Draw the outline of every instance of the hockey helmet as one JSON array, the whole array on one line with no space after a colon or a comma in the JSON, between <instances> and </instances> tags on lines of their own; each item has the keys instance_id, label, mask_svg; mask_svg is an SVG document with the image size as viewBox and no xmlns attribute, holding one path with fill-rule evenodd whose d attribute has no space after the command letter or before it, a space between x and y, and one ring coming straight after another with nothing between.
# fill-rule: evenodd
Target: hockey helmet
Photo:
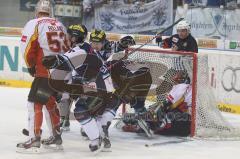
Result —
<instances>
[{"instance_id":1,"label":"hockey helmet","mask_svg":"<svg viewBox=\"0 0 240 159\"><path fill-rule=\"evenodd\" d=\"M93 42L103 42L101 43L105 42L106 38L106 35L104 31L102 30L98 30L96 29L92 31L90 35L90 41Z\"/></svg>"},{"instance_id":2,"label":"hockey helmet","mask_svg":"<svg viewBox=\"0 0 240 159\"><path fill-rule=\"evenodd\" d=\"M177 30L181 30L185 29L189 31L190 33L190 28L191 30L190 25L187 21L183 20L184 21L180 21L177 25L176 28Z\"/></svg>"},{"instance_id":3,"label":"hockey helmet","mask_svg":"<svg viewBox=\"0 0 240 159\"><path fill-rule=\"evenodd\" d=\"M124 37L119 40L119 44L125 49L128 48L128 47L136 44L135 41L132 36L126 36Z\"/></svg>"},{"instance_id":4,"label":"hockey helmet","mask_svg":"<svg viewBox=\"0 0 240 159\"><path fill-rule=\"evenodd\" d=\"M88 32L87 28L83 25L77 24L75 25L70 25L67 30L68 34L72 37L75 37L76 39L76 41L74 42L79 43L83 43L87 36Z\"/></svg>"},{"instance_id":5,"label":"hockey helmet","mask_svg":"<svg viewBox=\"0 0 240 159\"><path fill-rule=\"evenodd\" d=\"M174 77L173 76L173 81L178 84L184 83L189 84L190 83L190 79L186 70L180 70L182 71L177 71Z\"/></svg>"},{"instance_id":6,"label":"hockey helmet","mask_svg":"<svg viewBox=\"0 0 240 159\"><path fill-rule=\"evenodd\" d=\"M36 14L39 13L46 13L50 14L51 12L51 4L49 0L40 0L36 5L35 10Z\"/></svg>"}]
</instances>

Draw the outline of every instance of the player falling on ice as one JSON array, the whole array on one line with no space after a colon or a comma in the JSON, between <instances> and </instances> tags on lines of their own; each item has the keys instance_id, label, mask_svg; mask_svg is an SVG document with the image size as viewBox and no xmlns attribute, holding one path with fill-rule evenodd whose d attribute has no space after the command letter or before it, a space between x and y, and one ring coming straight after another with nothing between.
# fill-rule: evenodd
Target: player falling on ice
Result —
<instances>
[{"instance_id":1,"label":"player falling on ice","mask_svg":"<svg viewBox=\"0 0 240 159\"><path fill-rule=\"evenodd\" d=\"M148 124L144 127L140 127L137 129L143 129L147 133L151 131L157 134L171 136L188 136L190 133L191 117L192 95L192 88L188 74L184 71L178 71L173 78L175 84L164 100L153 105L149 107L147 112L143 114L136 116L136 114L126 114L123 118L124 123L129 125L136 124L138 120L144 120Z\"/></svg>"},{"instance_id":2,"label":"player falling on ice","mask_svg":"<svg viewBox=\"0 0 240 159\"><path fill-rule=\"evenodd\" d=\"M45 0L42 0L37 3L36 10L36 19L30 20L24 27L22 36L21 41L21 49L24 54L25 61L27 65L30 75L34 77L30 91L28 97L28 102L27 106L28 110L28 121L29 139L28 141L17 144L17 151L23 151L36 152L40 149L41 143L46 146L56 146L61 148L62 143L61 132L60 134L59 123L60 119L56 104L55 103L55 99L54 95L57 93L48 85L48 71L42 64L42 58L46 56L59 54L69 50L68 43L66 39L66 31L64 26L58 21L50 17L51 6L49 1ZM50 136L48 139L41 140L41 129L43 118L43 114L42 110L45 110L45 115L47 123L49 128Z\"/></svg>"}]
</instances>

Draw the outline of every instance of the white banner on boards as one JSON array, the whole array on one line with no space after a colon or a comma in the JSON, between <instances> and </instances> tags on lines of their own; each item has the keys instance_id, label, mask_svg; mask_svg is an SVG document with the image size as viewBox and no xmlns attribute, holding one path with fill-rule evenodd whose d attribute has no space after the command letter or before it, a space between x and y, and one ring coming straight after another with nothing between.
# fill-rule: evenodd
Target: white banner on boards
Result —
<instances>
[{"instance_id":1,"label":"white banner on boards","mask_svg":"<svg viewBox=\"0 0 240 159\"><path fill-rule=\"evenodd\" d=\"M146 3L142 5L138 4L131 4L133 5L125 4L120 4L116 5L115 3L104 5L100 8L96 8L95 13L95 28L101 29L109 32L122 33L133 33L145 31L154 30L167 27L172 23L173 9L172 5L173 1L159 0L153 1L155 2Z\"/></svg>"},{"instance_id":2,"label":"white banner on boards","mask_svg":"<svg viewBox=\"0 0 240 159\"><path fill-rule=\"evenodd\" d=\"M212 37L224 39L236 40L240 40L240 10L224 10L220 8L194 8L188 10L186 16L187 21L191 24L191 31L192 35L199 38L200 37ZM175 16L178 17L178 15Z\"/></svg>"}]
</instances>

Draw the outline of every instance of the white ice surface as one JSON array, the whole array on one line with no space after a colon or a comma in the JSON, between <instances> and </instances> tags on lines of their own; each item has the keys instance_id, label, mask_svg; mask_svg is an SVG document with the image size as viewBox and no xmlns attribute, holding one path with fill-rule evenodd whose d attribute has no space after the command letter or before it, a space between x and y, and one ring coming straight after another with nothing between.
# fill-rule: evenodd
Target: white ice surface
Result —
<instances>
[{"instance_id":1,"label":"white ice surface","mask_svg":"<svg viewBox=\"0 0 240 159\"><path fill-rule=\"evenodd\" d=\"M22 128L27 128L27 116L26 101L29 89L13 88L0 87L0 153L0 159L72 159L95 158L99 159L103 158L110 159L114 158L115 159L147 159L145 158L154 159L152 158L161 159L214 159L239 159L240 157L239 150L240 152L240 141L206 141L196 140L189 142L174 144L170 144L153 147L145 147L145 143L151 143L169 141L175 140L175 138L170 138L159 136L154 136L154 139L150 140L136 134L130 133L124 133L114 128L109 129L112 143L112 152L102 152L95 156L88 150L88 142L82 139L79 132L80 127L77 121L71 121L71 131L63 134L64 146L64 152L60 152L36 154L20 154L15 152L17 143L27 139L21 133ZM47 137L47 128L45 122L43 124L43 136ZM237 115L233 116L228 114L228 116L236 121L240 121L240 116Z\"/></svg>"}]
</instances>

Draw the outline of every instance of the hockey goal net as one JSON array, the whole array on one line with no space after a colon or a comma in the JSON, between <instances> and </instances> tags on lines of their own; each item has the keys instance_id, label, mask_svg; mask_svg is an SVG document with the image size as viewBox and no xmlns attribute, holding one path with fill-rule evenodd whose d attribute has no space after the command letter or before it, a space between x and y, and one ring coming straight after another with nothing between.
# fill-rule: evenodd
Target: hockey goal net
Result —
<instances>
[{"instance_id":1,"label":"hockey goal net","mask_svg":"<svg viewBox=\"0 0 240 159\"><path fill-rule=\"evenodd\" d=\"M187 71L189 77L191 82L192 88L192 99L191 122L191 137L199 138L204 139L218 139L222 140L231 139L235 139L240 137L240 128L232 126L230 122L225 118L219 110L211 87L209 83L208 56L205 54L201 54L182 52L175 52L166 50L156 49L140 49L129 55L127 60L131 62L126 66L131 70L135 70L141 67L149 67L152 78L152 83L147 100L145 103L146 107L151 103L158 102L164 99L167 93L173 88L174 82L172 78L176 73L177 71L182 70ZM127 53L132 52L135 48L130 48Z\"/></svg>"}]
</instances>

